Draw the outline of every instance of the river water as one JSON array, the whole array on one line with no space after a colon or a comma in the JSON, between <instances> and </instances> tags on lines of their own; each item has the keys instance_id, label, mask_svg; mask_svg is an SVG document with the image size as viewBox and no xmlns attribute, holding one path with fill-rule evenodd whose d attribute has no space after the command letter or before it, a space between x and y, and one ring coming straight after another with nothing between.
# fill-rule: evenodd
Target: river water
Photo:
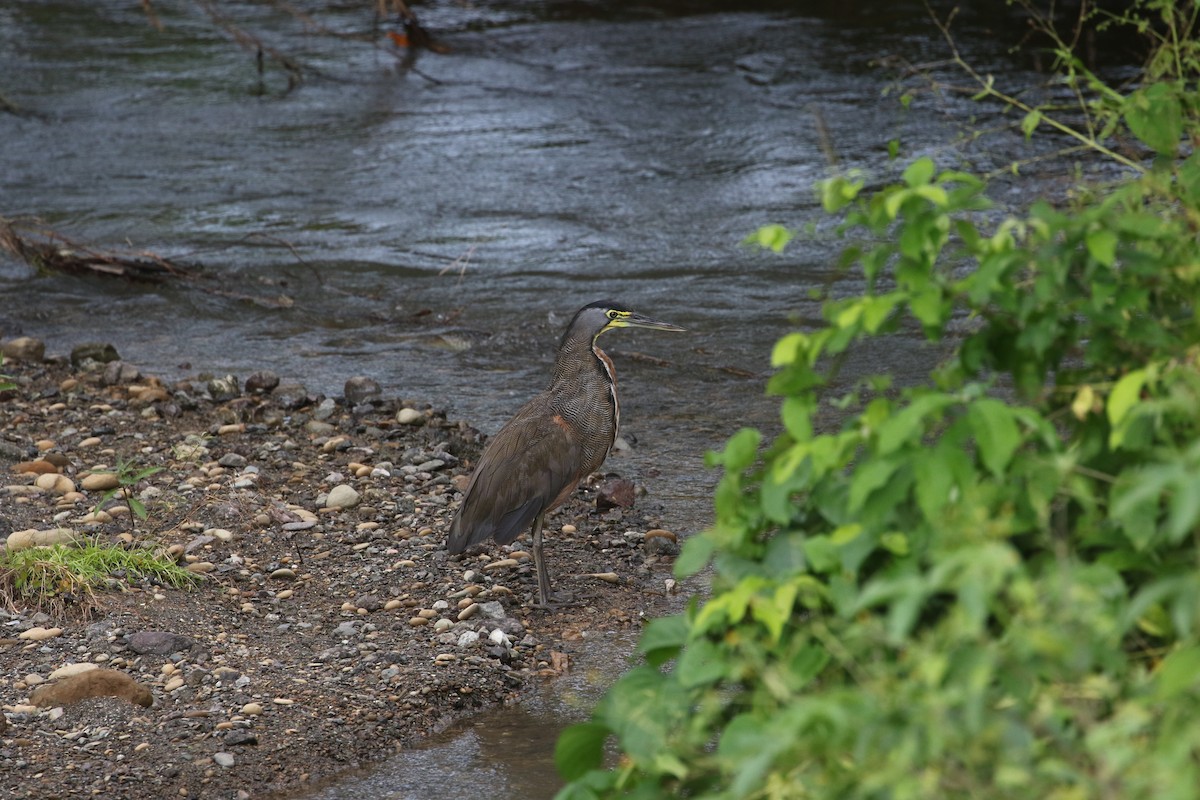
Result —
<instances>
[{"instance_id":1,"label":"river water","mask_svg":"<svg viewBox=\"0 0 1200 800\"><path fill-rule=\"evenodd\" d=\"M269 62L261 78L254 60L191 1L155 2L161 32L128 0L8 0L0 6L0 93L26 114L0 114L0 216L32 215L74 240L99 248L130 247L201 265L209 281L155 287L39 273L0 254L0 333L36 335L59 353L82 341L109 340L129 362L169 379L201 370L242 375L263 367L335 396L350 375L371 375L392 395L428 401L490 433L546 381L560 329L579 305L607 297L689 329L687 334L619 330L603 339L621 374L623 432L633 447L608 465L645 485L666 526L685 534L707 524L712 479L701 457L743 424L775 429L775 404L763 396L771 345L782 333L819 317L812 289L852 292L857 284L832 268L840 244L811 187L835 169L860 168L872 183L895 176L886 141L899 138L905 158L931 154L941 165L992 169L1031 151L1017 131L1000 132L971 147L959 138L964 127L998 121L959 91L919 91L906 110L878 62L902 57L948 84L961 84L919 2L770 3L442 2L415 6L423 22L450 50L403 59L393 46L328 34L370 34L372 2L298 3L328 30L319 33L268 2L219 2L227 20L302 64L304 80L289 91L286 73ZM1020 86L1031 82L1005 51L1020 36L997 2L989 15L960 19L956 28L965 56L980 69ZM414 786L396 779L331 789L322 797L431 797L446 764L489 760L489 739L470 725L429 756L433 783ZM931 357L919 338L902 338L854 355L846 371L917 374ZM552 696L530 704L531 724L506 729L512 710L485 722L486 735L521 739L573 714ZM801 233L783 256L750 249L741 240L765 223L784 223ZM553 792L489 766L487 795L536 798ZM515 772L548 774L553 734Z\"/></svg>"}]
</instances>

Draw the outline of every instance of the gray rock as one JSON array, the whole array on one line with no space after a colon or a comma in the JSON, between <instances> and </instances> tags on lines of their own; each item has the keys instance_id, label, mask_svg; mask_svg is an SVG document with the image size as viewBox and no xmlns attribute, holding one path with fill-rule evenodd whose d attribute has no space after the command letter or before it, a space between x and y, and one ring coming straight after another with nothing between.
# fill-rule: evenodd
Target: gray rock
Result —
<instances>
[{"instance_id":1,"label":"gray rock","mask_svg":"<svg viewBox=\"0 0 1200 800\"><path fill-rule=\"evenodd\" d=\"M40 362L44 359L45 351L45 343L41 340L30 337L19 337L4 342L0 351L5 357L15 361Z\"/></svg>"},{"instance_id":2,"label":"gray rock","mask_svg":"<svg viewBox=\"0 0 1200 800\"><path fill-rule=\"evenodd\" d=\"M257 745L258 741L256 734L248 730L235 730L226 731L223 737L223 741L226 746L234 746Z\"/></svg>"},{"instance_id":3,"label":"gray rock","mask_svg":"<svg viewBox=\"0 0 1200 800\"><path fill-rule=\"evenodd\" d=\"M105 368L102 378L102 382L109 386L132 383L140 378L141 374L137 367L120 360L108 362Z\"/></svg>"},{"instance_id":4,"label":"gray rock","mask_svg":"<svg viewBox=\"0 0 1200 800\"><path fill-rule=\"evenodd\" d=\"M126 636L126 643L130 649L139 654L145 654L168 655L175 652L191 650L198 643L193 639L185 635L162 631L142 631Z\"/></svg>"},{"instance_id":5,"label":"gray rock","mask_svg":"<svg viewBox=\"0 0 1200 800\"><path fill-rule=\"evenodd\" d=\"M246 465L247 461L246 457L234 452L224 454L218 461L218 464L223 467L240 469Z\"/></svg>"},{"instance_id":6,"label":"gray rock","mask_svg":"<svg viewBox=\"0 0 1200 800\"><path fill-rule=\"evenodd\" d=\"M289 410L295 410L315 402L315 400L304 386L296 384L280 384L272 391L272 395L282 408Z\"/></svg>"},{"instance_id":7,"label":"gray rock","mask_svg":"<svg viewBox=\"0 0 1200 800\"><path fill-rule=\"evenodd\" d=\"M489 601L481 604L480 609L484 616L490 619L499 620L505 619L507 615L502 604L498 601Z\"/></svg>"},{"instance_id":8,"label":"gray rock","mask_svg":"<svg viewBox=\"0 0 1200 800\"><path fill-rule=\"evenodd\" d=\"M467 631L458 636L457 643L458 648L467 648L476 644L480 638L480 634L475 631Z\"/></svg>"},{"instance_id":9,"label":"gray rock","mask_svg":"<svg viewBox=\"0 0 1200 800\"><path fill-rule=\"evenodd\" d=\"M72 366L78 367L88 360L105 364L119 360L119 355L115 347L109 343L97 343L93 342L80 344L72 349L70 359Z\"/></svg>"},{"instance_id":10,"label":"gray rock","mask_svg":"<svg viewBox=\"0 0 1200 800\"><path fill-rule=\"evenodd\" d=\"M653 536L645 540L644 547L647 554L652 555L677 556L680 552L680 546L676 541L664 536Z\"/></svg>"},{"instance_id":11,"label":"gray rock","mask_svg":"<svg viewBox=\"0 0 1200 800\"><path fill-rule=\"evenodd\" d=\"M210 396L214 402L225 402L236 398L240 396L241 392L237 377L229 374L222 378L214 378L208 381L206 387Z\"/></svg>"},{"instance_id":12,"label":"gray rock","mask_svg":"<svg viewBox=\"0 0 1200 800\"><path fill-rule=\"evenodd\" d=\"M333 412L337 410L337 403L333 402L333 397L327 397L312 411L313 419L326 420L333 416Z\"/></svg>"},{"instance_id":13,"label":"gray rock","mask_svg":"<svg viewBox=\"0 0 1200 800\"><path fill-rule=\"evenodd\" d=\"M325 501L325 507L330 508L351 508L359 504L361 498L358 492L352 487L347 484L341 484L332 488Z\"/></svg>"},{"instance_id":14,"label":"gray rock","mask_svg":"<svg viewBox=\"0 0 1200 800\"><path fill-rule=\"evenodd\" d=\"M247 377L244 386L246 392L252 394L263 394L274 391L279 385L280 381L279 375L269 370L262 370L253 373Z\"/></svg>"},{"instance_id":15,"label":"gray rock","mask_svg":"<svg viewBox=\"0 0 1200 800\"><path fill-rule=\"evenodd\" d=\"M344 386L344 396L348 405L355 406L367 401L377 399L382 396L382 388L378 382L370 378L362 376L356 376L348 379Z\"/></svg>"},{"instance_id":16,"label":"gray rock","mask_svg":"<svg viewBox=\"0 0 1200 800\"><path fill-rule=\"evenodd\" d=\"M332 633L335 638L346 638L355 636L357 632L356 624L351 621L344 621L337 626Z\"/></svg>"},{"instance_id":17,"label":"gray rock","mask_svg":"<svg viewBox=\"0 0 1200 800\"><path fill-rule=\"evenodd\" d=\"M232 767L235 762L234 756L230 753L224 752L218 752L213 755L213 760L217 765L225 768Z\"/></svg>"}]
</instances>

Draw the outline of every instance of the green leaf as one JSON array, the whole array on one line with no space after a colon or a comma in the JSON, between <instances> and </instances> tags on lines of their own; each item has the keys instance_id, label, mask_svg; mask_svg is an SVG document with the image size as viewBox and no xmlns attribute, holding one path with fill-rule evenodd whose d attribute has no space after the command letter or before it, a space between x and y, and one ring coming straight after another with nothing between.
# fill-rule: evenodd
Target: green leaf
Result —
<instances>
[{"instance_id":1,"label":"green leaf","mask_svg":"<svg viewBox=\"0 0 1200 800\"><path fill-rule=\"evenodd\" d=\"M827 535L811 536L805 541L804 552L814 572L823 573L828 573L840 567L840 558L837 547Z\"/></svg>"},{"instance_id":2,"label":"green leaf","mask_svg":"<svg viewBox=\"0 0 1200 800\"><path fill-rule=\"evenodd\" d=\"M761 248L771 250L776 253L781 253L794 236L792 232L782 225L772 224L760 227L744 240L745 244L755 245Z\"/></svg>"},{"instance_id":3,"label":"green leaf","mask_svg":"<svg viewBox=\"0 0 1200 800\"><path fill-rule=\"evenodd\" d=\"M724 450L719 459L719 463L723 463L728 473L737 473L746 469L754 462L761 439L761 434L754 428L743 428L728 439Z\"/></svg>"},{"instance_id":4,"label":"green leaf","mask_svg":"<svg viewBox=\"0 0 1200 800\"><path fill-rule=\"evenodd\" d=\"M1086 237L1086 244L1089 254L1098 262L1105 266L1113 266L1116 259L1116 249L1119 237L1112 231L1107 229L1089 231Z\"/></svg>"},{"instance_id":5,"label":"green leaf","mask_svg":"<svg viewBox=\"0 0 1200 800\"><path fill-rule=\"evenodd\" d=\"M1177 89L1167 83L1159 82L1132 93L1125 101L1124 116L1130 131L1139 139L1161 155L1170 156L1177 152L1183 132L1183 111Z\"/></svg>"},{"instance_id":6,"label":"green leaf","mask_svg":"<svg viewBox=\"0 0 1200 800\"><path fill-rule=\"evenodd\" d=\"M794 440L802 443L812 437L811 408L812 404L807 397L788 397L783 401L781 414L785 427Z\"/></svg>"},{"instance_id":7,"label":"green leaf","mask_svg":"<svg viewBox=\"0 0 1200 800\"><path fill-rule=\"evenodd\" d=\"M1112 431L1110 435L1110 447L1116 449L1120 447L1124 439L1125 429L1122 425L1131 410L1139 400L1141 392L1146 383L1148 377L1146 369L1138 369L1128 373L1119 380L1111 391L1106 404L1106 412Z\"/></svg>"},{"instance_id":8,"label":"green leaf","mask_svg":"<svg viewBox=\"0 0 1200 800\"><path fill-rule=\"evenodd\" d=\"M935 163L928 157L922 157L908 166L903 173L902 178L906 185L911 188L930 183L936 171Z\"/></svg>"},{"instance_id":9,"label":"green leaf","mask_svg":"<svg viewBox=\"0 0 1200 800\"><path fill-rule=\"evenodd\" d=\"M851 480L847 508L850 513L855 514L861 510L867 498L876 490L884 486L901 464L901 459L878 458L866 461L857 466Z\"/></svg>"},{"instance_id":10,"label":"green leaf","mask_svg":"<svg viewBox=\"0 0 1200 800\"><path fill-rule=\"evenodd\" d=\"M1042 114L1040 110L1034 109L1027 113L1023 119L1021 127L1026 139L1030 139L1034 131L1042 119Z\"/></svg>"},{"instance_id":11,"label":"green leaf","mask_svg":"<svg viewBox=\"0 0 1200 800\"><path fill-rule=\"evenodd\" d=\"M690 622L685 614L678 614L651 620L644 629L637 646L638 651L646 656L647 662L654 666L659 666L677 655L681 647L686 643L690 629Z\"/></svg>"},{"instance_id":12,"label":"green leaf","mask_svg":"<svg viewBox=\"0 0 1200 800\"><path fill-rule=\"evenodd\" d=\"M877 452L881 455L886 455L894 451L914 437L923 434L925 417L955 402L951 396L943 394L928 394L918 398L901 411L879 426L877 446Z\"/></svg>"},{"instance_id":13,"label":"green leaf","mask_svg":"<svg viewBox=\"0 0 1200 800\"><path fill-rule=\"evenodd\" d=\"M675 673L680 685L685 688L690 688L717 683L726 677L727 667L725 655L719 646L706 639L692 639L683 650L677 661Z\"/></svg>"},{"instance_id":14,"label":"green leaf","mask_svg":"<svg viewBox=\"0 0 1200 800\"><path fill-rule=\"evenodd\" d=\"M1001 401L990 398L981 398L971 404L968 411L968 420L978 446L980 457L984 464L994 476L1001 478L1021 441L1021 434L1010 408Z\"/></svg>"},{"instance_id":15,"label":"green leaf","mask_svg":"<svg viewBox=\"0 0 1200 800\"><path fill-rule=\"evenodd\" d=\"M1155 694L1161 700L1168 700L1193 688L1200 679L1200 646L1193 645L1173 652L1164 659L1155 672Z\"/></svg>"},{"instance_id":16,"label":"green leaf","mask_svg":"<svg viewBox=\"0 0 1200 800\"><path fill-rule=\"evenodd\" d=\"M680 579L692 576L704 568L709 562L716 547L716 542L707 531L690 537L686 539L675 562L674 569L675 576Z\"/></svg>"},{"instance_id":17,"label":"green leaf","mask_svg":"<svg viewBox=\"0 0 1200 800\"><path fill-rule=\"evenodd\" d=\"M588 722L570 726L561 732L556 742L554 758L559 774L567 781L577 780L590 770L598 768L603 764L604 745L611 732L606 725L596 722Z\"/></svg>"}]
</instances>

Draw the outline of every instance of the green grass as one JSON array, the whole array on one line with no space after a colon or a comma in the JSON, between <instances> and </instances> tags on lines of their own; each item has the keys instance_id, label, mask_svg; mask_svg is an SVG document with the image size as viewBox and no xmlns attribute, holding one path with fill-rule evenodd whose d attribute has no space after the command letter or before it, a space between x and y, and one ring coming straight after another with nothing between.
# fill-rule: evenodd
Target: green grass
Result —
<instances>
[{"instance_id":1,"label":"green grass","mask_svg":"<svg viewBox=\"0 0 1200 800\"><path fill-rule=\"evenodd\" d=\"M86 615L97 603L97 591L106 588L112 580L129 584L143 579L173 587L184 587L198 582L203 578L180 567L168 558L143 548L127 549L117 546L90 543L80 547L55 546L30 548L10 553L0 553L0 601L12 610L20 606L31 606L56 616L77 605Z\"/></svg>"}]
</instances>

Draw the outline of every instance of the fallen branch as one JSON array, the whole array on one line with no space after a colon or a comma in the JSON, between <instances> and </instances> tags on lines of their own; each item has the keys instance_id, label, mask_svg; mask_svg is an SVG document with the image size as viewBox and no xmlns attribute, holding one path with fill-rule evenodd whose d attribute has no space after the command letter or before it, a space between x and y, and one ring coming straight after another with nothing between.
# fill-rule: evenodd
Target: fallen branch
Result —
<instances>
[{"instance_id":1,"label":"fallen branch","mask_svg":"<svg viewBox=\"0 0 1200 800\"><path fill-rule=\"evenodd\" d=\"M139 282L161 283L171 279L191 279L196 277L193 267L178 264L151 252L129 253L107 252L90 248L70 240L55 231L40 227L34 228L0 217L0 249L9 252L42 272L103 277L116 277Z\"/></svg>"}]
</instances>

